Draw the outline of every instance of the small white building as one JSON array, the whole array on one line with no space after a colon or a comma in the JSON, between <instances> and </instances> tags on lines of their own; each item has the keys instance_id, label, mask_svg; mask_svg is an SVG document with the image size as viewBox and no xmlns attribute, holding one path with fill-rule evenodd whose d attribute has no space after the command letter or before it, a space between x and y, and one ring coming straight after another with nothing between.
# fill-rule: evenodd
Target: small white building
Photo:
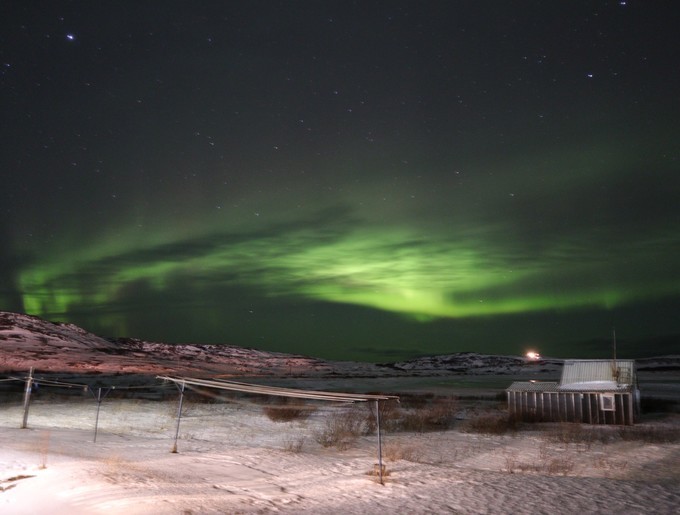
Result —
<instances>
[{"instance_id":1,"label":"small white building","mask_svg":"<svg viewBox=\"0 0 680 515\"><path fill-rule=\"evenodd\" d=\"M640 397L634 360L606 360L565 360L560 382L515 382L506 391L509 413L527 421L561 421L600 424L633 425L639 418L640 410Z\"/></svg>"}]
</instances>

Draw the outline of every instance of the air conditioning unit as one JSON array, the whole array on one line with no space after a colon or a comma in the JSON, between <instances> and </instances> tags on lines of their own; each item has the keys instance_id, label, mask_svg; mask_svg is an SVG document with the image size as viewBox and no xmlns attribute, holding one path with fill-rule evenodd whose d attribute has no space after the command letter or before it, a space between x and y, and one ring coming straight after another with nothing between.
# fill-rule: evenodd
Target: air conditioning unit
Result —
<instances>
[{"instance_id":1,"label":"air conditioning unit","mask_svg":"<svg viewBox=\"0 0 680 515\"><path fill-rule=\"evenodd\" d=\"M602 411L616 411L615 400L615 395L610 393L604 393L600 395L600 406Z\"/></svg>"}]
</instances>

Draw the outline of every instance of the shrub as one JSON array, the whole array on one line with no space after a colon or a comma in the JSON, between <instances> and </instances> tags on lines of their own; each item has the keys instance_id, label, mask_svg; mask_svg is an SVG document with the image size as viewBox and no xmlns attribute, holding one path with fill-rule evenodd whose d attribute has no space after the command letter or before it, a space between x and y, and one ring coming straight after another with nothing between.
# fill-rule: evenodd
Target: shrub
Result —
<instances>
[{"instance_id":1,"label":"shrub","mask_svg":"<svg viewBox=\"0 0 680 515\"><path fill-rule=\"evenodd\" d=\"M613 426L603 427L596 427L574 423L563 422L553 426L549 426L544 436L547 441L563 444L585 444L587 449L594 443L608 444L618 439L618 432L617 427Z\"/></svg>"},{"instance_id":2,"label":"shrub","mask_svg":"<svg viewBox=\"0 0 680 515\"><path fill-rule=\"evenodd\" d=\"M315 440L324 447L335 447L341 450L347 449L364 431L366 415L354 407L352 409L334 412L325 418L323 427L315 433Z\"/></svg>"},{"instance_id":3,"label":"shrub","mask_svg":"<svg viewBox=\"0 0 680 515\"><path fill-rule=\"evenodd\" d=\"M402 408L421 409L428 405L434 397L433 393L427 392L429 393L399 393L399 403Z\"/></svg>"},{"instance_id":4,"label":"shrub","mask_svg":"<svg viewBox=\"0 0 680 515\"><path fill-rule=\"evenodd\" d=\"M434 399L433 403L423 410L423 417L426 429L439 430L443 430L448 429L451 425L458 408L458 404L457 399L450 397L439 397Z\"/></svg>"},{"instance_id":5,"label":"shrub","mask_svg":"<svg viewBox=\"0 0 680 515\"><path fill-rule=\"evenodd\" d=\"M546 440L551 442L564 444L575 443L591 443L594 439L594 433L591 431L585 431L582 425L574 423L563 422L548 428L545 434Z\"/></svg>"},{"instance_id":6,"label":"shrub","mask_svg":"<svg viewBox=\"0 0 680 515\"><path fill-rule=\"evenodd\" d=\"M675 427L653 426L629 426L620 428L619 433L620 438L625 441L641 441L647 443L674 443L680 441L680 429Z\"/></svg>"},{"instance_id":7,"label":"shrub","mask_svg":"<svg viewBox=\"0 0 680 515\"><path fill-rule=\"evenodd\" d=\"M49 453L50 441L50 431L42 431L39 445L40 463L39 469L45 469L47 466L47 462Z\"/></svg>"},{"instance_id":8,"label":"shrub","mask_svg":"<svg viewBox=\"0 0 680 515\"><path fill-rule=\"evenodd\" d=\"M391 425L386 426L387 429L404 431L419 432L443 430L450 428L454 420L455 415L458 410L458 400L453 397L432 397L429 403L421 405L418 408L401 411Z\"/></svg>"},{"instance_id":9,"label":"shrub","mask_svg":"<svg viewBox=\"0 0 680 515\"><path fill-rule=\"evenodd\" d=\"M518 461L516 456L506 456L505 461L505 470L510 473L517 471L524 473L545 473L551 475L567 475L575 469L575 464L573 460L569 458L556 458L541 460L534 462L526 462Z\"/></svg>"},{"instance_id":10,"label":"shrub","mask_svg":"<svg viewBox=\"0 0 680 515\"><path fill-rule=\"evenodd\" d=\"M518 427L518 422L516 418L505 413L499 412L488 412L481 413L466 420L461 427L462 432L489 434L503 434L509 431L516 431Z\"/></svg>"},{"instance_id":11,"label":"shrub","mask_svg":"<svg viewBox=\"0 0 680 515\"><path fill-rule=\"evenodd\" d=\"M262 407L263 413L271 420L275 422L287 422L295 420L302 420L308 418L313 408L308 407L304 403L292 404L291 403L289 398L282 397L277 399L276 403Z\"/></svg>"},{"instance_id":12,"label":"shrub","mask_svg":"<svg viewBox=\"0 0 680 515\"><path fill-rule=\"evenodd\" d=\"M389 442L384 446L383 450L385 458L390 461L406 460L407 461L416 461L418 456L417 450L415 446L402 443L403 442Z\"/></svg>"},{"instance_id":13,"label":"shrub","mask_svg":"<svg viewBox=\"0 0 680 515\"><path fill-rule=\"evenodd\" d=\"M366 475L376 477L376 478L380 477L384 478L390 475L390 472L383 463L382 468L377 462L370 471L366 472Z\"/></svg>"},{"instance_id":14,"label":"shrub","mask_svg":"<svg viewBox=\"0 0 680 515\"><path fill-rule=\"evenodd\" d=\"M304 445L305 439L301 435L297 437L289 437L284 440L284 449L289 452L294 453L300 453Z\"/></svg>"},{"instance_id":15,"label":"shrub","mask_svg":"<svg viewBox=\"0 0 680 515\"><path fill-rule=\"evenodd\" d=\"M545 438L549 441L565 444L577 443L590 445L594 443L608 444L618 441L638 441L648 443L674 443L680 441L680 431L677 427L656 425L620 426L598 427L591 427L573 423L562 423L549 429L545 434Z\"/></svg>"},{"instance_id":16,"label":"shrub","mask_svg":"<svg viewBox=\"0 0 680 515\"><path fill-rule=\"evenodd\" d=\"M391 399L386 401L382 401L378 403L380 411L381 429L391 431L396 429L400 416L399 402L395 399ZM366 414L364 430L364 434L374 434L377 430L377 421L374 403L368 403L368 410Z\"/></svg>"},{"instance_id":17,"label":"shrub","mask_svg":"<svg viewBox=\"0 0 680 515\"><path fill-rule=\"evenodd\" d=\"M546 463L545 468L548 474L555 475L560 474L565 476L573 470L575 465L573 460L569 458L554 458Z\"/></svg>"}]
</instances>

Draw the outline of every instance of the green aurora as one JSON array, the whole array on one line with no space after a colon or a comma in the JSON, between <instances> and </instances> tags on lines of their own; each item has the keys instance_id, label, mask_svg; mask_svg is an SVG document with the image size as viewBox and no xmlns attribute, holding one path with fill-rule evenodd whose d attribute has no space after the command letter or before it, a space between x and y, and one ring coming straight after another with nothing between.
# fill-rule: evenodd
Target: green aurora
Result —
<instances>
[{"instance_id":1,"label":"green aurora","mask_svg":"<svg viewBox=\"0 0 680 515\"><path fill-rule=\"evenodd\" d=\"M531 347L558 357L608 357L611 331L615 326L623 356L677 352L680 299L680 114L677 30L680 12L673 4L531 2L459 5L451 2L303 2L294 6L255 1L237 6L167 1L162 12L112 3L6 7L1 20L0 100L3 114L0 160L0 308L78 324L100 335L175 342L224 343L331 358L382 361L460 351L518 354Z\"/></svg>"},{"instance_id":2,"label":"green aurora","mask_svg":"<svg viewBox=\"0 0 680 515\"><path fill-rule=\"evenodd\" d=\"M607 311L627 305L674 296L680 279L675 256L666 251L680 245L677 223L665 222L660 208L653 232L641 232L616 211L625 203L570 215L568 229L556 215L563 198L594 197L603 181L622 189L631 178L619 173L610 177L588 165L586 156L569 156L513 164L510 168L531 170L532 177L512 173L513 181L522 184L515 192L507 186L505 162L477 165L490 172L480 181L462 179L454 191L449 187L446 195L428 195L425 204L417 199L425 195L412 185L389 183L392 197L402 197L399 210L378 209L365 193L348 188L339 206L327 207L328 198L318 198L313 204L290 213L270 198L257 201L273 212L251 213L249 219L230 224L231 216L191 216L179 237L176 228L159 226L150 233L132 221L121 220L98 238L50 249L19 275L25 310L50 319L83 321L105 334L139 336L129 309L154 310L143 298L180 310L213 314L206 318L216 339L221 331L229 341L228 310L258 311L215 299L234 291L252 291L251 306L289 302L342 304L383 311L425 325L437 320L479 319L482 324L499 315L565 313L591 308ZM534 183L536 162L549 166L559 161L564 169L547 174L538 188ZM467 200L481 197L482 190L486 202L496 204L493 218ZM655 191L656 200L672 207L672 192ZM635 171L631 156L617 156ZM530 208L535 218L518 223ZM532 233L532 245L525 244L526 232ZM616 169L617 163L604 163L603 168ZM386 191L385 183L374 188ZM172 340L172 332L162 336Z\"/></svg>"}]
</instances>

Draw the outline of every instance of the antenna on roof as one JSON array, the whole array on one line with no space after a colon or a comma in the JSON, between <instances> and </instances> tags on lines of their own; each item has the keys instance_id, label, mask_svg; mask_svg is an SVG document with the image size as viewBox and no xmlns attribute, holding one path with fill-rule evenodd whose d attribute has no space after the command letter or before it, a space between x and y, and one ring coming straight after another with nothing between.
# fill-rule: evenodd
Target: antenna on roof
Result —
<instances>
[{"instance_id":1,"label":"antenna on roof","mask_svg":"<svg viewBox=\"0 0 680 515\"><path fill-rule=\"evenodd\" d=\"M614 379L618 384L619 376L619 370L617 365L616 348L616 335L615 328L612 328L613 339L612 346L613 355L612 368L612 374Z\"/></svg>"}]
</instances>

